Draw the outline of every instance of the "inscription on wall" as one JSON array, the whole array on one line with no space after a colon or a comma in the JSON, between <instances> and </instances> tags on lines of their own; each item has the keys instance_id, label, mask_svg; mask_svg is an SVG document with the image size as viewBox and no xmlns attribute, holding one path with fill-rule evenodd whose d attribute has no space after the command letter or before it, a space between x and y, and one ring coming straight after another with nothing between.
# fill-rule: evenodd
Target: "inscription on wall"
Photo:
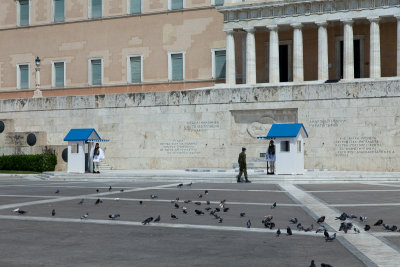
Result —
<instances>
[{"instance_id":1,"label":"inscription on wall","mask_svg":"<svg viewBox=\"0 0 400 267\"><path fill-rule=\"evenodd\" d=\"M333 127L337 127L347 121L344 119L310 119L309 122L309 127L314 128L320 128Z\"/></svg>"},{"instance_id":2,"label":"inscription on wall","mask_svg":"<svg viewBox=\"0 0 400 267\"><path fill-rule=\"evenodd\" d=\"M170 155L181 155L179 156L188 155L196 155L198 154L197 143L196 141L189 141L182 139L175 139L173 140L168 140L160 142L160 152L163 153Z\"/></svg>"},{"instance_id":3,"label":"inscription on wall","mask_svg":"<svg viewBox=\"0 0 400 267\"><path fill-rule=\"evenodd\" d=\"M346 137L341 137L336 139L335 144L336 149L335 154L337 156L342 156L346 157L355 155L368 154L393 154L395 153L394 149L386 147L382 147L381 142L375 137L354 137L348 136Z\"/></svg>"},{"instance_id":4,"label":"inscription on wall","mask_svg":"<svg viewBox=\"0 0 400 267\"><path fill-rule=\"evenodd\" d=\"M199 121L188 121L184 127L184 130L187 131L195 132L202 131L218 129L220 128L220 122L218 121L208 121L203 120Z\"/></svg>"}]
</instances>

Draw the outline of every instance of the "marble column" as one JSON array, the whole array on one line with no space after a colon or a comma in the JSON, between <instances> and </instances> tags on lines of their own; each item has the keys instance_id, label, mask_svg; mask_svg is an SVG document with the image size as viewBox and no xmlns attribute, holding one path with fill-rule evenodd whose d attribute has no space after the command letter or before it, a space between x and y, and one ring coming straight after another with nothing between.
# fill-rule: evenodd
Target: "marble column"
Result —
<instances>
[{"instance_id":1,"label":"marble column","mask_svg":"<svg viewBox=\"0 0 400 267\"><path fill-rule=\"evenodd\" d=\"M226 80L226 84L231 85L237 84L236 83L236 78L235 59L235 50L234 35L234 31L232 30L226 30Z\"/></svg>"},{"instance_id":2,"label":"marble column","mask_svg":"<svg viewBox=\"0 0 400 267\"><path fill-rule=\"evenodd\" d=\"M397 22L397 76L400 76L400 16L396 16Z\"/></svg>"},{"instance_id":3,"label":"marble column","mask_svg":"<svg viewBox=\"0 0 400 267\"><path fill-rule=\"evenodd\" d=\"M295 23L290 25L294 28L293 35L293 81L296 82L300 82L304 81L304 74L303 53L303 41L302 28L302 24L298 23Z\"/></svg>"},{"instance_id":4,"label":"marble column","mask_svg":"<svg viewBox=\"0 0 400 267\"><path fill-rule=\"evenodd\" d=\"M247 48L246 41L246 32L242 31L241 33L242 51L242 84L246 84L246 46Z\"/></svg>"},{"instance_id":5,"label":"marble column","mask_svg":"<svg viewBox=\"0 0 400 267\"><path fill-rule=\"evenodd\" d=\"M381 66L380 45L380 34L379 17L373 17L368 19L370 22L370 78L377 78L381 77Z\"/></svg>"},{"instance_id":6,"label":"marble column","mask_svg":"<svg viewBox=\"0 0 400 267\"><path fill-rule=\"evenodd\" d=\"M318 28L318 80L320 80L325 81L329 79L328 56L328 41L327 28L327 24L326 20L321 22L317 22Z\"/></svg>"},{"instance_id":7,"label":"marble column","mask_svg":"<svg viewBox=\"0 0 400 267\"><path fill-rule=\"evenodd\" d=\"M279 61L279 45L278 26L276 25L271 25L267 27L270 32L269 43L269 82L272 83L278 83L280 82Z\"/></svg>"},{"instance_id":8,"label":"marble column","mask_svg":"<svg viewBox=\"0 0 400 267\"><path fill-rule=\"evenodd\" d=\"M343 64L343 79L347 80L351 80L354 79L354 54L353 33L353 25L354 21L350 19L342 21L344 25L344 40L343 45L344 49Z\"/></svg>"},{"instance_id":9,"label":"marble column","mask_svg":"<svg viewBox=\"0 0 400 267\"><path fill-rule=\"evenodd\" d=\"M246 28L248 29L243 29L247 32L246 39L246 84L256 84L256 58L255 53L256 55L255 48L255 29L253 28Z\"/></svg>"}]
</instances>

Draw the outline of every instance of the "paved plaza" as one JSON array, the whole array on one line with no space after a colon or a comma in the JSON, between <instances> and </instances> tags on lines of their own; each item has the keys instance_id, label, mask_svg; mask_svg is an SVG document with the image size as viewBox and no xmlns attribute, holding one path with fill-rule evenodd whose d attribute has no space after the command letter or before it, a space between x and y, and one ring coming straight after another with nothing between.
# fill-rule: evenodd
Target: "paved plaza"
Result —
<instances>
[{"instance_id":1,"label":"paved plaza","mask_svg":"<svg viewBox=\"0 0 400 267\"><path fill-rule=\"evenodd\" d=\"M385 224L400 226L400 182L385 182L319 183L268 182L247 184L193 182L189 187L190 179L182 177L183 186L179 187L177 182L157 180L146 182L133 179L99 180L95 178L69 181L39 179L33 176L21 177L1 176L0 181L0 232L0 266L309 266L312 259L318 267L322 262L334 266L397 266L400 261L400 232L385 230L383 226L373 226L381 218ZM339 230L341 220L334 220L343 212L356 215L356 219L348 219L361 233L350 230L347 234ZM323 233L316 233L317 219L321 216L327 216L323 224L331 235L336 233L337 238L331 242L326 242ZM313 231L297 231L296 225L288 221L295 216L305 229L313 224ZM219 207L222 200L226 200L224 207L230 210L215 213L222 219L222 223L209 213ZM268 230L262 222L263 218L271 214L276 227ZM142 225L144 219L159 216L161 221ZM294 235L287 236L286 229L290 225ZM121 214L114 220L109 218L109 214ZM362 229L367 223L372 228L367 232ZM366 223L359 220L359 216L367 216ZM18 208L28 213L22 214L13 211ZM202 211L205 215L196 215L195 209ZM278 228L283 232L279 237L275 234ZM276 208L270 209L273 202L277 203ZM89 217L80 219L87 212ZM178 219L170 218L173 213ZM55 217L50 213L55 209ZM250 219L251 227L246 226ZM100 204L94 204L100 198ZM239 213L246 213L242 218Z\"/></svg>"}]
</instances>

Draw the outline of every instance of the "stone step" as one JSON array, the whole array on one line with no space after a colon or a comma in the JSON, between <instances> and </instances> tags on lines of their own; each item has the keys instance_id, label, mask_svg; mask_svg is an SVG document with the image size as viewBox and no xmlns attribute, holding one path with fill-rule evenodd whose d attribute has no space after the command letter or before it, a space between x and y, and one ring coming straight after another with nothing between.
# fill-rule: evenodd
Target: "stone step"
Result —
<instances>
[{"instance_id":1,"label":"stone step","mask_svg":"<svg viewBox=\"0 0 400 267\"><path fill-rule=\"evenodd\" d=\"M99 169L102 171L107 170L111 170L113 169L112 166L110 166L107 162L103 161L101 163L100 161Z\"/></svg>"}]
</instances>

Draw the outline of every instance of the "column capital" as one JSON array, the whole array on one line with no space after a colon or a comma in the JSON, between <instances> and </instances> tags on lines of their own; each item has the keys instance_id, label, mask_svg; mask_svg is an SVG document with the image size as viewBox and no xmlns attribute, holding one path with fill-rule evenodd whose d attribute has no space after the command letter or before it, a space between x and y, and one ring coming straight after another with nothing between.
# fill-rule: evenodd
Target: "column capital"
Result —
<instances>
[{"instance_id":1,"label":"column capital","mask_svg":"<svg viewBox=\"0 0 400 267\"><path fill-rule=\"evenodd\" d=\"M348 25L353 25L354 21L355 20L349 19L342 19L344 20L340 20L343 24Z\"/></svg>"},{"instance_id":2,"label":"column capital","mask_svg":"<svg viewBox=\"0 0 400 267\"><path fill-rule=\"evenodd\" d=\"M275 25L270 25L266 26L267 29L271 31L277 31L278 29L278 25L274 24Z\"/></svg>"},{"instance_id":3,"label":"column capital","mask_svg":"<svg viewBox=\"0 0 400 267\"><path fill-rule=\"evenodd\" d=\"M327 27L328 23L327 21L316 21L315 24L320 27Z\"/></svg>"},{"instance_id":4,"label":"column capital","mask_svg":"<svg viewBox=\"0 0 400 267\"><path fill-rule=\"evenodd\" d=\"M374 22L379 23L380 19L380 17L378 16L372 16L374 17L370 17L366 18L371 22Z\"/></svg>"},{"instance_id":5,"label":"column capital","mask_svg":"<svg viewBox=\"0 0 400 267\"><path fill-rule=\"evenodd\" d=\"M300 23L293 23L289 25L291 26L291 27L295 29L302 29L303 25Z\"/></svg>"},{"instance_id":6,"label":"column capital","mask_svg":"<svg viewBox=\"0 0 400 267\"><path fill-rule=\"evenodd\" d=\"M246 27L248 28L244 28L242 29L248 33L254 33L255 32L255 28L253 27Z\"/></svg>"},{"instance_id":7,"label":"column capital","mask_svg":"<svg viewBox=\"0 0 400 267\"><path fill-rule=\"evenodd\" d=\"M227 34L233 34L234 33L234 29L224 29L223 31Z\"/></svg>"},{"instance_id":8,"label":"column capital","mask_svg":"<svg viewBox=\"0 0 400 267\"><path fill-rule=\"evenodd\" d=\"M400 21L400 15L396 15L395 18L398 20L396 21Z\"/></svg>"}]
</instances>

